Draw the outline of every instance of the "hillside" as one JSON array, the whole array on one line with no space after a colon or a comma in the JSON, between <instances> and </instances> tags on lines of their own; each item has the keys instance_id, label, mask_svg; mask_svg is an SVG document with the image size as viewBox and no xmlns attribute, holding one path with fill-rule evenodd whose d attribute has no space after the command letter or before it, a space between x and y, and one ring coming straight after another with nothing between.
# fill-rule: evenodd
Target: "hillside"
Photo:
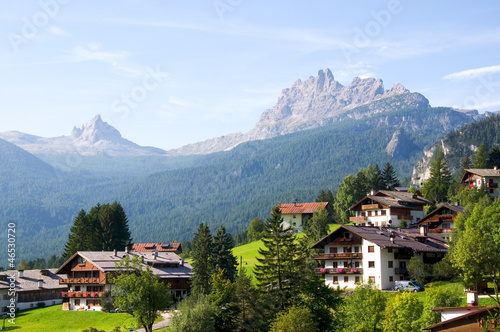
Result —
<instances>
[{"instance_id":1,"label":"hillside","mask_svg":"<svg viewBox=\"0 0 500 332\"><path fill-rule=\"evenodd\" d=\"M412 178L412 183L417 183L425 181L429 177L430 163L436 150L440 148L442 149L449 168L453 173L458 170L463 159L467 154L473 160L475 154L479 146L483 143L490 149L495 146L500 146L500 115L488 114L488 117L480 121L469 124L459 129L450 132L433 144L430 148L425 151L425 155L418 162L413 169Z\"/></svg>"}]
</instances>

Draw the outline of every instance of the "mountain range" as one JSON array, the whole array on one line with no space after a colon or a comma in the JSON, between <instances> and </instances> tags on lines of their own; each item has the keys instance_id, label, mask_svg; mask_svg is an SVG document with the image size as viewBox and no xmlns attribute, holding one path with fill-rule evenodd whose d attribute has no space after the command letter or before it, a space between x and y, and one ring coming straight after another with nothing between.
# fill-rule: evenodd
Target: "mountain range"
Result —
<instances>
[{"instance_id":1,"label":"mountain range","mask_svg":"<svg viewBox=\"0 0 500 332\"><path fill-rule=\"evenodd\" d=\"M0 133L0 218L18 222L19 256L29 259L61 253L69 228L80 209L89 209L97 203L121 202L127 214L134 242L156 242L182 241L190 239L201 221L214 228L223 223L232 232L243 231L254 217L266 218L274 205L280 202L314 200L321 190L335 190L345 176L371 164L391 162L403 182L407 182L414 166L442 135L488 116L474 111L462 111L446 107L431 107L427 99L419 93L412 93L399 84L386 91L381 80L355 78L349 85L343 86L335 80L328 69L304 81L297 81L289 88L283 90L275 107L264 112L254 128L246 134L237 133L168 151L150 147L142 147L123 138L119 132L97 116L84 126L74 128L70 136L44 138L16 132Z\"/></svg>"}]
</instances>

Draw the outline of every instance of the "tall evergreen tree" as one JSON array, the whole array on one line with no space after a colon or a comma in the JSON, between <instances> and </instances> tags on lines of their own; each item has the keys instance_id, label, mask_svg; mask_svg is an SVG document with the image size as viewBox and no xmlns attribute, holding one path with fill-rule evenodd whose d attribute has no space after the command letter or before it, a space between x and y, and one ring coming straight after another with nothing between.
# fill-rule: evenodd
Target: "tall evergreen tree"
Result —
<instances>
[{"instance_id":1,"label":"tall evergreen tree","mask_svg":"<svg viewBox=\"0 0 500 332\"><path fill-rule=\"evenodd\" d=\"M355 201L357 201L364 197L372 189L369 182L367 174L367 170L360 168L355 178L355 186L354 197ZM370 168L371 170L371 165Z\"/></svg>"},{"instance_id":2,"label":"tall evergreen tree","mask_svg":"<svg viewBox=\"0 0 500 332\"><path fill-rule=\"evenodd\" d=\"M488 160L487 167L490 168L496 167L500 168L500 148L498 147L493 147L490 151L488 156Z\"/></svg>"},{"instance_id":3,"label":"tall evergreen tree","mask_svg":"<svg viewBox=\"0 0 500 332\"><path fill-rule=\"evenodd\" d=\"M294 261L296 257L298 250L295 243L292 229L289 227L285 229L283 225L283 221L279 207L275 207L272 212L272 217L266 219L266 226L262 240L264 246L258 249L259 257L257 257L258 264L254 267L254 274L258 282L260 288L272 294L279 308L283 310L291 298L295 295L292 290L298 275L300 262Z\"/></svg>"},{"instance_id":4,"label":"tall evergreen tree","mask_svg":"<svg viewBox=\"0 0 500 332\"><path fill-rule=\"evenodd\" d=\"M426 199L433 200L438 202L446 200L448 190L450 186L451 180L451 175L446 164L442 150L438 150L436 154L435 158L431 163L430 174L430 178L424 184L422 187L422 193Z\"/></svg>"},{"instance_id":5,"label":"tall evergreen tree","mask_svg":"<svg viewBox=\"0 0 500 332\"><path fill-rule=\"evenodd\" d=\"M378 164L374 164L376 165L369 171L367 167L367 176L370 187L370 190L378 191L379 190L384 189L384 183L382 173Z\"/></svg>"},{"instance_id":6,"label":"tall evergreen tree","mask_svg":"<svg viewBox=\"0 0 500 332\"><path fill-rule=\"evenodd\" d=\"M392 165L388 162L387 163L382 174L384 186L384 189L389 190L394 190L395 187L399 187L400 183L396 175L396 173Z\"/></svg>"},{"instance_id":7,"label":"tall evergreen tree","mask_svg":"<svg viewBox=\"0 0 500 332\"><path fill-rule=\"evenodd\" d=\"M64 250L63 256L65 260L69 259L70 257L78 251L88 250L89 245L89 241L91 241L90 234L92 231L89 227L88 217L85 211L81 209L76 218L73 224L70 229L70 232L68 236L68 240L65 245Z\"/></svg>"},{"instance_id":8,"label":"tall evergreen tree","mask_svg":"<svg viewBox=\"0 0 500 332\"><path fill-rule=\"evenodd\" d=\"M313 212L313 217L308 221L308 225L306 229L306 234L309 240L311 245L315 243L325 236L328 235L329 231L328 218L328 214L326 210L319 207L316 211Z\"/></svg>"},{"instance_id":9,"label":"tall evergreen tree","mask_svg":"<svg viewBox=\"0 0 500 332\"><path fill-rule=\"evenodd\" d=\"M343 181L337 191L334 204L334 213L336 221L340 223L344 224L349 222L349 218L352 214L349 208L357 202L355 195L357 183L355 178L351 173L343 179Z\"/></svg>"},{"instance_id":10,"label":"tall evergreen tree","mask_svg":"<svg viewBox=\"0 0 500 332\"><path fill-rule=\"evenodd\" d=\"M237 267L238 264L236 258L232 253L232 249L234 248L234 242L231 234L227 233L225 228L222 224L213 237L213 255L214 271L222 270L222 277L230 282L234 282L236 277Z\"/></svg>"},{"instance_id":11,"label":"tall evergreen tree","mask_svg":"<svg viewBox=\"0 0 500 332\"><path fill-rule=\"evenodd\" d=\"M192 255L193 259L192 268L193 277L192 278L192 289L193 295L207 295L211 292L210 286L211 278L213 271L212 253L213 251L213 240L207 223L199 225L197 233L195 233L192 243L193 247Z\"/></svg>"},{"instance_id":12,"label":"tall evergreen tree","mask_svg":"<svg viewBox=\"0 0 500 332\"><path fill-rule=\"evenodd\" d=\"M122 250L133 242L131 236L128 226L128 220L122 206L116 201L110 205L106 204L101 207L99 213L99 221L101 232L101 250L110 251L108 250L120 249Z\"/></svg>"},{"instance_id":13,"label":"tall evergreen tree","mask_svg":"<svg viewBox=\"0 0 500 332\"><path fill-rule=\"evenodd\" d=\"M481 169L482 168L487 168L488 160L488 150L485 144L484 143L479 146L474 159L473 167Z\"/></svg>"}]
</instances>

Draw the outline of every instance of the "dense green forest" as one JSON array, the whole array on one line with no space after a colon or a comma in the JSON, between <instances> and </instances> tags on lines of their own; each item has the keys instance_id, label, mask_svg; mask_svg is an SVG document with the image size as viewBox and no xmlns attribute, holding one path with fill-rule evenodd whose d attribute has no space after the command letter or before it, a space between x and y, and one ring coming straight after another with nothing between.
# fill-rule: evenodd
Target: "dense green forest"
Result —
<instances>
[{"instance_id":1,"label":"dense green forest","mask_svg":"<svg viewBox=\"0 0 500 332\"><path fill-rule=\"evenodd\" d=\"M69 232L69 228L81 208L87 210L98 203L120 202L128 217L133 241L182 241L190 239L197 226L203 221L212 226L223 224L231 234L246 229L249 221L255 217L266 218L276 203L294 201L313 201L322 189L334 191L345 176L371 164L385 165L388 161L392 164L399 178L408 183L412 167L422 156L423 148L428 148L445 133L473 121L471 117L448 108L411 109L402 106L399 110L380 113L360 119L356 119L363 108L357 108L344 115L345 119L323 127L261 141L247 142L230 151L201 156L181 157L167 157L163 160L143 158L124 160L122 164L105 156L82 158L81 162L68 171L57 169L11 144L0 145L2 160L0 203L1 220L17 222L17 257L28 259L61 254ZM412 149L405 151L405 158L389 156L385 149L397 130ZM21 159L12 157L23 154Z\"/></svg>"}]
</instances>

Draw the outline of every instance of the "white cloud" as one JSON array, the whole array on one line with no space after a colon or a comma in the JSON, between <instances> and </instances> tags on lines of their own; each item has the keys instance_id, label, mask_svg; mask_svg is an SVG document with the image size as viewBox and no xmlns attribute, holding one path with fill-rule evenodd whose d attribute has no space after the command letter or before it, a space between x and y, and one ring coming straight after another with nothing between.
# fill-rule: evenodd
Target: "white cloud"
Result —
<instances>
[{"instance_id":1,"label":"white cloud","mask_svg":"<svg viewBox=\"0 0 500 332\"><path fill-rule=\"evenodd\" d=\"M484 67L466 70L449 74L443 77L443 79L448 80L464 80L471 79L486 75L500 72L500 65L493 65L495 66Z\"/></svg>"},{"instance_id":2,"label":"white cloud","mask_svg":"<svg viewBox=\"0 0 500 332\"><path fill-rule=\"evenodd\" d=\"M54 26L49 26L47 30L54 35L59 36L70 36L70 34L64 30L58 27Z\"/></svg>"}]
</instances>

